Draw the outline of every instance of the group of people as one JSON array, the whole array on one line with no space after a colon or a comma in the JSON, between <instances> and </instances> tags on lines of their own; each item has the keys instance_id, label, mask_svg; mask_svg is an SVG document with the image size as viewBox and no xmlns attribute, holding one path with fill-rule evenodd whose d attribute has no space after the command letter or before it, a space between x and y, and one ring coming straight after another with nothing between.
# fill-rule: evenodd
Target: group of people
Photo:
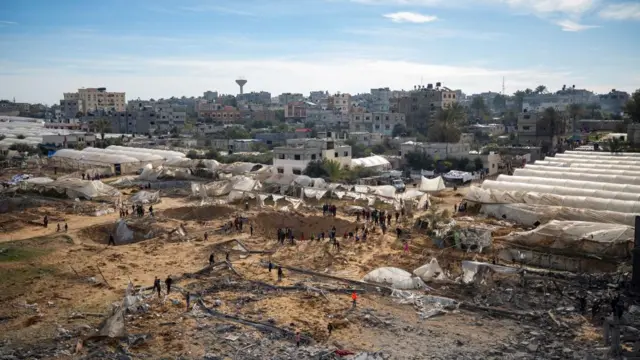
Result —
<instances>
[{"instance_id":1,"label":"group of people","mask_svg":"<svg viewBox=\"0 0 640 360\"><path fill-rule=\"evenodd\" d=\"M335 205L330 205L326 203L325 203L322 208L323 210L323 216L326 216L327 214L327 213L331 216L335 217L337 212L337 209Z\"/></svg>"},{"instance_id":2,"label":"group of people","mask_svg":"<svg viewBox=\"0 0 640 360\"><path fill-rule=\"evenodd\" d=\"M367 222L372 221L376 225L385 225L390 226L391 224L392 216L391 212L376 209L372 210L361 209L363 210L356 212L356 221L359 222L361 218ZM395 213L395 220L397 224L400 216L404 216L404 208L402 208L399 213L397 210Z\"/></svg>"},{"instance_id":3,"label":"group of people","mask_svg":"<svg viewBox=\"0 0 640 360\"><path fill-rule=\"evenodd\" d=\"M98 180L105 179L109 177L109 175L105 174L95 174L93 175L82 173L82 179L85 180Z\"/></svg>"},{"instance_id":4,"label":"group of people","mask_svg":"<svg viewBox=\"0 0 640 360\"><path fill-rule=\"evenodd\" d=\"M132 214L136 214L138 218L139 217L144 217L145 212L144 208L141 204L135 205L137 204L132 204L131 209L132 207ZM120 210L120 217L125 217L129 215L128 208L122 207ZM154 215L153 211L153 207L151 204L148 209L149 213L149 215L153 217Z\"/></svg>"},{"instance_id":5,"label":"group of people","mask_svg":"<svg viewBox=\"0 0 640 360\"><path fill-rule=\"evenodd\" d=\"M225 232L229 232L230 230L234 229L238 232L242 232L243 231L245 219L240 216L235 216L233 220L228 222L223 225L223 229ZM250 235L253 236L253 224L249 224L249 227Z\"/></svg>"},{"instance_id":6,"label":"group of people","mask_svg":"<svg viewBox=\"0 0 640 360\"><path fill-rule=\"evenodd\" d=\"M67 232L68 230L68 225L65 221L64 226L64 232ZM57 225L57 227L56 232L60 232L61 230L61 226L59 222Z\"/></svg>"}]
</instances>

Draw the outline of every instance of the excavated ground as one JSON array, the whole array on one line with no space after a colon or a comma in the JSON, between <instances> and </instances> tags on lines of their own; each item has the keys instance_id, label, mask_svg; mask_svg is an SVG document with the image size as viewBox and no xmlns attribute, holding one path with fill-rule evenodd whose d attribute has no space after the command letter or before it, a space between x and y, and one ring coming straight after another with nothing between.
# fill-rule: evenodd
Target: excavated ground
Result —
<instances>
[{"instance_id":1,"label":"excavated ground","mask_svg":"<svg viewBox=\"0 0 640 360\"><path fill-rule=\"evenodd\" d=\"M237 210L233 208L225 206L218 206L214 205L212 206L207 206L199 207L195 206L189 207L183 207L168 209L162 212L163 216L179 220L206 221L223 218L227 218L232 214L237 212Z\"/></svg>"}]
</instances>

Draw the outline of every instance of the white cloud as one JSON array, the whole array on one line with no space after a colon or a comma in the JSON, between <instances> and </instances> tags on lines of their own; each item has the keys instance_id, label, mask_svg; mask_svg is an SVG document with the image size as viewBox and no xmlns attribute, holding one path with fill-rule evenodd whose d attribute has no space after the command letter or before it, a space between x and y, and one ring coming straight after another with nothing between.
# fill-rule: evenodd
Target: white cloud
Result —
<instances>
[{"instance_id":1,"label":"white cloud","mask_svg":"<svg viewBox=\"0 0 640 360\"><path fill-rule=\"evenodd\" d=\"M246 16L255 16L254 13L229 7L220 6L212 5L201 5L195 6L184 7L180 9L193 12L209 12L225 14L233 15Z\"/></svg>"},{"instance_id":2,"label":"white cloud","mask_svg":"<svg viewBox=\"0 0 640 360\"><path fill-rule=\"evenodd\" d=\"M506 4L512 8L530 11L541 14L558 13L572 14L577 15L582 14L591 9L596 5L596 0L492 0Z\"/></svg>"},{"instance_id":3,"label":"white cloud","mask_svg":"<svg viewBox=\"0 0 640 360\"><path fill-rule=\"evenodd\" d=\"M269 59L241 60L218 60L165 58L108 60L87 59L49 68L45 71L23 71L12 66L11 73L0 73L0 82L7 85L0 88L0 98L10 98L14 96L21 101L55 103L61 97L63 92L83 87L104 86L115 91L127 91L127 98L153 98L177 96L196 96L207 90L216 90L226 93L237 93L235 77L242 75L248 79L246 91L264 90L276 94L284 92L307 92L318 89L356 93L383 86L395 89L410 89L424 77L425 83L441 81L448 87L460 88L469 93L500 89L502 76L508 79L509 89L532 87L542 82L550 88L561 87L560 81L571 82L571 73L559 71L549 71L541 68L500 70L479 66L456 66L405 61L362 59L352 58L320 57L313 60L291 60Z\"/></svg>"},{"instance_id":4,"label":"white cloud","mask_svg":"<svg viewBox=\"0 0 640 360\"><path fill-rule=\"evenodd\" d=\"M570 32L578 32L594 28L598 28L599 26L590 25L586 25L575 22L571 20L563 20L556 23L561 27L563 31Z\"/></svg>"},{"instance_id":5,"label":"white cloud","mask_svg":"<svg viewBox=\"0 0 640 360\"><path fill-rule=\"evenodd\" d=\"M17 25L17 22L9 21L0 21L0 25Z\"/></svg>"},{"instance_id":6,"label":"white cloud","mask_svg":"<svg viewBox=\"0 0 640 360\"><path fill-rule=\"evenodd\" d=\"M613 4L607 6L599 12L600 17L605 19L616 20L640 20L640 3L634 2L629 2L625 3Z\"/></svg>"},{"instance_id":7,"label":"white cloud","mask_svg":"<svg viewBox=\"0 0 640 360\"><path fill-rule=\"evenodd\" d=\"M424 15L419 13L411 12L398 12L394 13L391 13L383 15L384 17L389 19L397 23L426 23L436 21L438 18L435 16L428 15Z\"/></svg>"}]
</instances>

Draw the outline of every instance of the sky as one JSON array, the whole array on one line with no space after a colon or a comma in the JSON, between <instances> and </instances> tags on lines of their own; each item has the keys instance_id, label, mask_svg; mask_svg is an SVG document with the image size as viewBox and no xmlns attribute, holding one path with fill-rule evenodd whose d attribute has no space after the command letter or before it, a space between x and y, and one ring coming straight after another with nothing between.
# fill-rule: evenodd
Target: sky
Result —
<instances>
[{"instance_id":1,"label":"sky","mask_svg":"<svg viewBox=\"0 0 640 360\"><path fill-rule=\"evenodd\" d=\"M552 90L571 85L603 93L615 88L631 92L640 87L640 0L168 0L111 0L107 1L75 0L0 0L0 99L15 99L19 102L58 104L63 92L71 92L83 87L106 87L111 91L125 91L128 99L167 98L173 96L199 96L207 89L235 95L239 90L234 80L240 77L248 80L245 91L268 91L275 95L285 92L308 93L313 90L336 92L362 93L380 87L410 90L416 85L440 82L445 86L470 94L486 91L500 92L504 83L506 93L542 84Z\"/></svg>"}]
</instances>

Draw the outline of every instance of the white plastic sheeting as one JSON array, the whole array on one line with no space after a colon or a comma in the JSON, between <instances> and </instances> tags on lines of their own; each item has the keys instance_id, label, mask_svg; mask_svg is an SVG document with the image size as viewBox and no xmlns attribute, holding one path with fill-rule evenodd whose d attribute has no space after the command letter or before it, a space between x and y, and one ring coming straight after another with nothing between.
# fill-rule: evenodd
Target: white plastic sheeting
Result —
<instances>
[{"instance_id":1,"label":"white plastic sheeting","mask_svg":"<svg viewBox=\"0 0 640 360\"><path fill-rule=\"evenodd\" d=\"M575 158L569 157L548 157L546 161L554 162L574 164L575 163L584 163L602 165L613 165L636 166L640 166L640 160L616 160L598 159L594 157L585 158L579 157ZM535 163L538 164L538 162Z\"/></svg>"},{"instance_id":2,"label":"white plastic sheeting","mask_svg":"<svg viewBox=\"0 0 640 360\"><path fill-rule=\"evenodd\" d=\"M218 161L211 159L201 159L203 160L184 158L178 157L174 157L166 160L163 165L168 167L187 168L197 168L198 166L203 165L205 169L212 171L216 170L220 164Z\"/></svg>"},{"instance_id":3,"label":"white plastic sheeting","mask_svg":"<svg viewBox=\"0 0 640 360\"><path fill-rule=\"evenodd\" d=\"M443 180L441 176L431 179L427 179L426 177L422 176L421 178L420 191L429 192L434 192L442 190L446 188L446 187Z\"/></svg>"},{"instance_id":4,"label":"white plastic sheeting","mask_svg":"<svg viewBox=\"0 0 640 360\"><path fill-rule=\"evenodd\" d=\"M549 161L536 161L534 166L545 166L559 168L584 168L601 170L618 170L625 171L640 172L640 166L632 165L610 164L604 164L596 162L577 162L569 163L571 162Z\"/></svg>"},{"instance_id":5,"label":"white plastic sheeting","mask_svg":"<svg viewBox=\"0 0 640 360\"><path fill-rule=\"evenodd\" d=\"M160 192L158 191L153 192L147 191L140 191L135 194L129 199L131 203L138 204L152 204L156 203L160 201Z\"/></svg>"},{"instance_id":6,"label":"white plastic sheeting","mask_svg":"<svg viewBox=\"0 0 640 360\"><path fill-rule=\"evenodd\" d=\"M472 185L465 198L466 200L482 204L499 204L522 203L534 205L540 205L561 206L597 210L602 210L626 213L640 213L640 202L632 201L626 201L611 199L584 197L586 196L567 196L524 191L503 191L491 189L483 189Z\"/></svg>"},{"instance_id":7,"label":"white plastic sheeting","mask_svg":"<svg viewBox=\"0 0 640 360\"><path fill-rule=\"evenodd\" d=\"M442 177L448 181L461 181L464 183L468 182L473 180L473 176L471 173L462 171L454 170L452 170L442 176Z\"/></svg>"},{"instance_id":8,"label":"white plastic sheeting","mask_svg":"<svg viewBox=\"0 0 640 360\"><path fill-rule=\"evenodd\" d=\"M434 280L444 280L447 278L439 264L436 258L431 258L430 262L414 270L413 273L416 277L417 276L423 280L423 281L428 282Z\"/></svg>"},{"instance_id":9,"label":"white plastic sheeting","mask_svg":"<svg viewBox=\"0 0 640 360\"><path fill-rule=\"evenodd\" d=\"M566 187L550 185L546 185L527 183L505 182L486 180L482 184L482 189L490 189L502 191L531 192L569 196L586 197L608 199L613 199L627 201L640 201L640 193L616 192L575 187Z\"/></svg>"},{"instance_id":10,"label":"white plastic sheeting","mask_svg":"<svg viewBox=\"0 0 640 360\"><path fill-rule=\"evenodd\" d=\"M140 175L138 176L138 180L145 181L155 181L159 179L177 179L186 180L194 178L191 174L188 169L169 169L162 166L154 167L150 164L146 164L143 169Z\"/></svg>"},{"instance_id":11,"label":"white plastic sheeting","mask_svg":"<svg viewBox=\"0 0 640 360\"><path fill-rule=\"evenodd\" d=\"M577 221L582 221L608 223L635 226L635 216L640 214L633 214L609 211L604 211L557 206L518 204L513 204L488 204L482 205L480 212L485 215L499 219L504 219L528 226L533 226L536 222L541 223L546 223L552 220Z\"/></svg>"},{"instance_id":12,"label":"white plastic sheeting","mask_svg":"<svg viewBox=\"0 0 640 360\"><path fill-rule=\"evenodd\" d=\"M635 186L640 186L640 177L619 175L598 174L582 172L566 172L558 171L536 170L528 166L521 169L515 169L514 174L515 177L526 177L539 178L554 179L552 178L594 182L617 184L629 184Z\"/></svg>"},{"instance_id":13,"label":"white plastic sheeting","mask_svg":"<svg viewBox=\"0 0 640 360\"><path fill-rule=\"evenodd\" d=\"M123 220L119 220L117 223L114 238L117 244L126 243L131 243L134 239L134 232L128 228L127 223Z\"/></svg>"},{"instance_id":14,"label":"white plastic sheeting","mask_svg":"<svg viewBox=\"0 0 640 360\"><path fill-rule=\"evenodd\" d=\"M482 274L489 272L494 272L507 275L515 275L519 274L522 270L520 269L497 265L482 262L472 261L462 261L461 267L463 271L463 275L462 279L463 283L469 284L478 281L482 281Z\"/></svg>"},{"instance_id":15,"label":"white plastic sheeting","mask_svg":"<svg viewBox=\"0 0 640 360\"><path fill-rule=\"evenodd\" d=\"M192 183L191 187L192 191L192 195L200 198L222 196L227 195L232 191L248 192L249 191L257 191L262 188L262 184L258 180L243 176L234 176L232 178L220 181L213 182L205 184L196 183Z\"/></svg>"},{"instance_id":16,"label":"white plastic sheeting","mask_svg":"<svg viewBox=\"0 0 640 360\"><path fill-rule=\"evenodd\" d=\"M370 157L351 159L351 166L361 166L367 168L376 168L381 170L386 169L390 169L391 165L389 161L383 157L378 155L368 156Z\"/></svg>"},{"instance_id":17,"label":"white plastic sheeting","mask_svg":"<svg viewBox=\"0 0 640 360\"><path fill-rule=\"evenodd\" d=\"M240 175L253 172L258 172L256 173L265 172L270 172L271 166L261 164L244 162L236 162L229 164L221 164L218 168L219 171L235 175Z\"/></svg>"},{"instance_id":18,"label":"white plastic sheeting","mask_svg":"<svg viewBox=\"0 0 640 360\"><path fill-rule=\"evenodd\" d=\"M565 154L579 155L584 157L593 156L601 156L605 155L609 156L609 155L617 157L633 157L640 158L640 153L630 153L628 152L616 154L612 154L608 152L600 151L602 152L591 152L579 151L575 151L571 150L573 151L565 151L564 155Z\"/></svg>"},{"instance_id":19,"label":"white plastic sheeting","mask_svg":"<svg viewBox=\"0 0 640 360\"><path fill-rule=\"evenodd\" d=\"M634 228L630 226L595 222L569 221L561 221L553 220L530 231L514 232L502 237L502 239L532 248L541 247L564 250L579 251L583 253L604 256L627 257L632 247L634 236Z\"/></svg>"},{"instance_id":20,"label":"white plastic sheeting","mask_svg":"<svg viewBox=\"0 0 640 360\"><path fill-rule=\"evenodd\" d=\"M562 158L577 159L581 159L592 160L590 159L599 160L607 160L630 161L634 161L638 163L640 167L640 157L632 156L628 156L616 155L610 154L606 155L602 153L590 153L588 157L581 154L564 153L560 153L549 159Z\"/></svg>"},{"instance_id":21,"label":"white plastic sheeting","mask_svg":"<svg viewBox=\"0 0 640 360\"><path fill-rule=\"evenodd\" d=\"M393 267L381 267L370 272L364 276L363 281L385 285L396 289L405 290L423 288L425 285L423 281L417 277L413 277L408 271Z\"/></svg>"},{"instance_id":22,"label":"white plastic sheeting","mask_svg":"<svg viewBox=\"0 0 640 360\"><path fill-rule=\"evenodd\" d=\"M640 171L631 170L613 169L608 168L604 166L600 166L585 164L585 166L558 167L552 166L528 165L524 169L528 169L552 172L580 173L602 174L605 175L619 175L636 177L640 177Z\"/></svg>"},{"instance_id":23,"label":"white plastic sheeting","mask_svg":"<svg viewBox=\"0 0 640 360\"><path fill-rule=\"evenodd\" d=\"M570 180L562 178L556 178L558 179L541 177L517 176L499 175L496 181L499 182L504 182L530 184L534 184L566 187L580 189L603 190L608 191L628 193L635 193L640 194L640 185L618 184L613 183L592 181Z\"/></svg>"},{"instance_id":24,"label":"white plastic sheeting","mask_svg":"<svg viewBox=\"0 0 640 360\"><path fill-rule=\"evenodd\" d=\"M42 188L55 190L66 194L70 198L78 198L91 199L101 197L120 197L121 193L115 188L105 184L98 180L94 181L77 179L78 178L68 178L66 179L58 179L58 180L40 185Z\"/></svg>"},{"instance_id":25,"label":"white plastic sheeting","mask_svg":"<svg viewBox=\"0 0 640 360\"><path fill-rule=\"evenodd\" d=\"M74 149L62 149L55 152L52 156L52 158L62 160L72 160L80 163L101 165L108 164L112 165L114 164L139 163L139 160L130 156L119 154L96 153L73 150Z\"/></svg>"},{"instance_id":26,"label":"white plastic sheeting","mask_svg":"<svg viewBox=\"0 0 640 360\"><path fill-rule=\"evenodd\" d=\"M164 160L161 156L147 153L133 151L115 150L104 149L98 148L89 147L82 150L82 152L96 153L100 154L123 155L135 158L142 162L161 162Z\"/></svg>"},{"instance_id":27,"label":"white plastic sheeting","mask_svg":"<svg viewBox=\"0 0 640 360\"><path fill-rule=\"evenodd\" d=\"M176 151L156 149L131 147L123 146L112 145L105 148L108 150L132 151L139 153L144 153L149 154L158 155L166 159L177 157L183 158L187 156L184 153Z\"/></svg>"}]
</instances>

